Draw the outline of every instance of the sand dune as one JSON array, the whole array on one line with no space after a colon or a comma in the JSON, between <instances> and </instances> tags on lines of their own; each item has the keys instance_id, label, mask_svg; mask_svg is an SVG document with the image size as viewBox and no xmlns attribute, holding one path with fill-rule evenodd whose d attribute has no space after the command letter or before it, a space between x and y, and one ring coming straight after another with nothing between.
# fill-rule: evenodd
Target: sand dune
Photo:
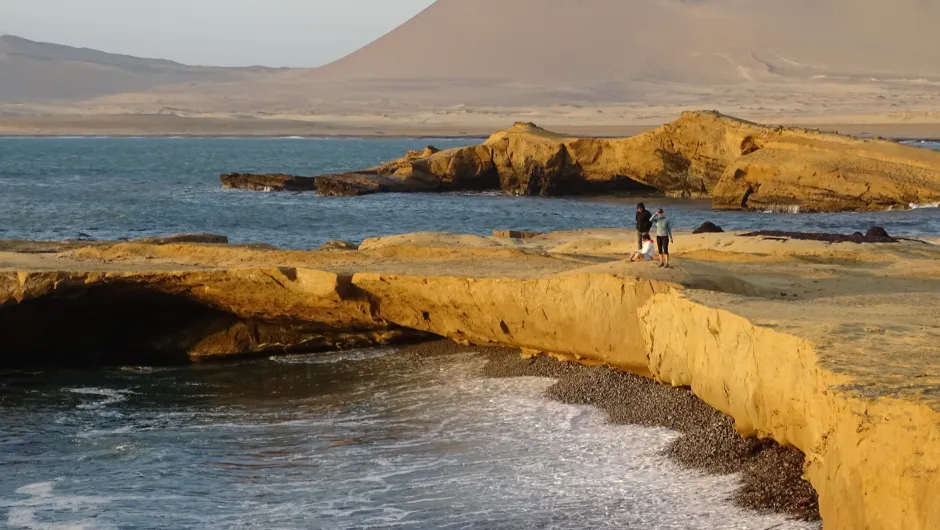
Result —
<instances>
[{"instance_id":1,"label":"sand dune","mask_svg":"<svg viewBox=\"0 0 940 530\"><path fill-rule=\"evenodd\" d=\"M880 78L940 80L940 39L933 27L940 18L940 3L935 0L790 0L542 0L440 0L403 26L355 53L308 75L333 79L485 79L572 84L641 81L706 84L733 84L785 78L812 78L820 75L863 79Z\"/></svg>"}]
</instances>

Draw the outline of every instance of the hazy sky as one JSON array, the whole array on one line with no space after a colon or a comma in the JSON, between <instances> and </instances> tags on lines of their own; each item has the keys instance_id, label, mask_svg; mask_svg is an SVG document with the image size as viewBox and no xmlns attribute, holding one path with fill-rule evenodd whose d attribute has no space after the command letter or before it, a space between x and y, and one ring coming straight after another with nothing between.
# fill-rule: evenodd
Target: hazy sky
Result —
<instances>
[{"instance_id":1,"label":"hazy sky","mask_svg":"<svg viewBox=\"0 0 940 530\"><path fill-rule=\"evenodd\" d=\"M0 0L0 34L10 34L32 39L146 57L170 59L190 64L217 65L317 66L338 58L364 45L392 29L432 4L434 0Z\"/></svg>"}]
</instances>

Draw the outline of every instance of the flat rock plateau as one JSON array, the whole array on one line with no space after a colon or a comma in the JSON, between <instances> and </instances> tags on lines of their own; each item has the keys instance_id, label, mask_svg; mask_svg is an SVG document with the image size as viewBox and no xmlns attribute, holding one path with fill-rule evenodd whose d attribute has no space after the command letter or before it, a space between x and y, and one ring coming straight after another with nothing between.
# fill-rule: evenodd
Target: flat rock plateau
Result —
<instances>
[{"instance_id":1,"label":"flat rock plateau","mask_svg":"<svg viewBox=\"0 0 940 530\"><path fill-rule=\"evenodd\" d=\"M819 495L820 512L828 529L882 528L931 529L940 526L940 369L937 346L940 335L940 247L929 241L858 243L732 233L677 234L673 269L623 260L635 245L635 234L616 230L586 230L513 238L424 233L370 239L357 250L293 251L215 243L45 243L0 243L0 361L3 365L192 362L238 355L312 351L443 337L464 344L518 348L526 354L610 367L690 390L707 404L732 418L742 436L770 438L805 453L804 474Z\"/></svg>"}]
</instances>

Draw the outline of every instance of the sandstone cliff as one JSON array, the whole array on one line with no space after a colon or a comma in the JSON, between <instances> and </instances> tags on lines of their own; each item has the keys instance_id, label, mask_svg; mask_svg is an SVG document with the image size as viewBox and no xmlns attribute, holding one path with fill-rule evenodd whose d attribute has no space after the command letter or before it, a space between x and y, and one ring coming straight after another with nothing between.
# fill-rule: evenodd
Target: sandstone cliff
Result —
<instances>
[{"instance_id":1,"label":"sandstone cliff","mask_svg":"<svg viewBox=\"0 0 940 530\"><path fill-rule=\"evenodd\" d=\"M321 271L281 267L271 268L134 273L112 272L0 272L0 328L4 331L4 343L0 349L0 364L25 365L40 363L172 363L190 360L197 361L216 356L302 352L359 347L413 340L423 334L400 328L374 315L368 300L351 283L350 277Z\"/></svg>"},{"instance_id":2,"label":"sandstone cliff","mask_svg":"<svg viewBox=\"0 0 940 530\"><path fill-rule=\"evenodd\" d=\"M548 196L623 191L664 193L676 197L712 197L716 209L795 209L809 211L878 210L940 200L940 153L883 140L867 140L801 129L763 126L710 112L687 112L674 122L635 137L610 139L564 137L523 122L490 137L483 144L441 151L409 152L406 157L354 173L316 178L317 190L324 195L355 195L392 191L397 192L499 189L511 194Z\"/></svg>"},{"instance_id":3,"label":"sandstone cliff","mask_svg":"<svg viewBox=\"0 0 940 530\"><path fill-rule=\"evenodd\" d=\"M601 363L641 374L664 383L687 387L707 403L734 418L739 432L797 446L806 456L805 473L818 493L826 529L935 529L940 522L940 367L937 350L940 280L940 249L935 245L903 240L892 243L838 243L727 233L677 236L676 269L667 270L620 260L636 243L631 233L613 230L568 232L521 239L415 234L369 240L356 252L300 252L187 244L165 245L126 244L92 247L55 254L0 252L0 364L16 363L25 355L54 355L53 361L81 361L101 350L123 356L111 361L141 363L137 348L180 352L183 359L247 352L266 353L383 342L413 331L448 337L462 343L511 346L585 363Z\"/></svg>"}]
</instances>

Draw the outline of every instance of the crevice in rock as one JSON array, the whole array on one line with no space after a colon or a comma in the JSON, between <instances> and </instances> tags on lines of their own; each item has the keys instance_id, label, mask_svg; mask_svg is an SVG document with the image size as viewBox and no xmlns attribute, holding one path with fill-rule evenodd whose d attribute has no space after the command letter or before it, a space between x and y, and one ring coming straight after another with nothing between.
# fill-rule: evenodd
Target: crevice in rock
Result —
<instances>
[{"instance_id":1,"label":"crevice in rock","mask_svg":"<svg viewBox=\"0 0 940 530\"><path fill-rule=\"evenodd\" d=\"M751 196L754 192L754 189L750 186L748 186L741 201L741 210L748 210L748 202ZM738 174L734 177L738 179ZM743 179L743 174L742 177Z\"/></svg>"},{"instance_id":2,"label":"crevice in rock","mask_svg":"<svg viewBox=\"0 0 940 530\"><path fill-rule=\"evenodd\" d=\"M135 286L109 285L90 288L86 290L52 295L0 308L0 336L4 337L0 353L0 365L77 365L82 366L125 363L136 364L178 364L188 362L187 350L204 337L223 330L238 321L234 315L179 297Z\"/></svg>"},{"instance_id":3,"label":"crevice in rock","mask_svg":"<svg viewBox=\"0 0 940 530\"><path fill-rule=\"evenodd\" d=\"M753 136L748 136L744 138L741 144L741 157L755 152L763 148L757 142Z\"/></svg>"},{"instance_id":4,"label":"crevice in rock","mask_svg":"<svg viewBox=\"0 0 940 530\"><path fill-rule=\"evenodd\" d=\"M0 307L0 367L40 366L74 366L83 368L106 365L174 365L206 360L225 360L248 356L314 352L368 347L394 343L416 343L436 337L426 333L397 326L381 324L368 329L341 329L322 322L287 319L268 321L244 318L181 295L170 294L135 284L113 283L86 288L65 290L35 299ZM350 278L340 277L338 289L350 296L366 297L351 282Z\"/></svg>"}]
</instances>

